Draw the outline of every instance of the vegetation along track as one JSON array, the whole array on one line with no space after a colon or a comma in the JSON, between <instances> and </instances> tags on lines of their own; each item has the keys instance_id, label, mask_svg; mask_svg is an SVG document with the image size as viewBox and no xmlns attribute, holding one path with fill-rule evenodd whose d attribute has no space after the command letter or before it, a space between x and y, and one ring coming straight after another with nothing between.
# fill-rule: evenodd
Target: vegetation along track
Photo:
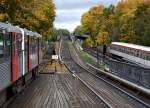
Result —
<instances>
[{"instance_id":1,"label":"vegetation along track","mask_svg":"<svg viewBox=\"0 0 150 108\"><path fill-rule=\"evenodd\" d=\"M125 94L126 96L127 94L120 90L116 88L106 81L104 81L97 76L93 74L90 74L93 72L91 72L84 67L78 64L79 60L76 58L72 56L76 54L75 53L74 51L73 55L71 55L70 52L73 52L72 47L69 51L68 43L65 40L62 44L62 54L61 52L62 59L69 69L79 78L91 89L106 103L109 107L114 108L147 108L149 107L148 104L140 103L142 102L138 100L134 98L135 99L133 99L126 97L122 96ZM72 51L70 51L71 49Z\"/></svg>"}]
</instances>

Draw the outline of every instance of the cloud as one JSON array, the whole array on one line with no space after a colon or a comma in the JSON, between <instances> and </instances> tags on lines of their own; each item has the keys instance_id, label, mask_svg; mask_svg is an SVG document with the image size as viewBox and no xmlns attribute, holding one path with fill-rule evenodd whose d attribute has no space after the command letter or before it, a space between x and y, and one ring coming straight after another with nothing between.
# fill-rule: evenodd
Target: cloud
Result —
<instances>
[{"instance_id":1,"label":"cloud","mask_svg":"<svg viewBox=\"0 0 150 108\"><path fill-rule=\"evenodd\" d=\"M57 11L56 22L59 23L69 22L76 21L80 21L80 18L83 13L87 11L87 9L72 9L71 11L69 10L70 11L66 10L59 10Z\"/></svg>"},{"instance_id":2,"label":"cloud","mask_svg":"<svg viewBox=\"0 0 150 108\"><path fill-rule=\"evenodd\" d=\"M56 5L57 9L75 9L79 8L77 9L82 8L80 9L85 8L92 6L91 5L91 4L94 5L98 4L99 2L100 4L99 0L64 0L62 1L58 0L54 0Z\"/></svg>"},{"instance_id":3,"label":"cloud","mask_svg":"<svg viewBox=\"0 0 150 108\"><path fill-rule=\"evenodd\" d=\"M60 23L55 23L55 27L58 28L63 28L67 29L72 32L73 30L74 32L75 27L79 25L81 23L77 21L73 21L75 22L68 22L64 23L66 22Z\"/></svg>"},{"instance_id":4,"label":"cloud","mask_svg":"<svg viewBox=\"0 0 150 108\"><path fill-rule=\"evenodd\" d=\"M105 4L103 5L107 6L111 4L115 4L118 0L54 0L55 6L56 4L56 10L57 8L56 12L57 16L56 15L55 26L58 28L65 28L71 31L73 31L74 30L76 26L80 24L80 21L82 14L89 10L89 8L90 8L96 5L101 4Z\"/></svg>"}]
</instances>

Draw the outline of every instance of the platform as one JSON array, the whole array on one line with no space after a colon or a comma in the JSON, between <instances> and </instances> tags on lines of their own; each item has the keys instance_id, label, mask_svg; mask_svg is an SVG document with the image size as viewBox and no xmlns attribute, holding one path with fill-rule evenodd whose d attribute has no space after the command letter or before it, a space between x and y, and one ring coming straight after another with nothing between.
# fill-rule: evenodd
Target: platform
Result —
<instances>
[{"instance_id":1,"label":"platform","mask_svg":"<svg viewBox=\"0 0 150 108\"><path fill-rule=\"evenodd\" d=\"M7 108L106 108L106 107L100 99L99 99L76 78L72 76L73 75L69 72L67 70L63 65L62 68L58 68L57 72L53 74L41 74L22 92L17 96ZM60 66L57 64L56 64L56 65Z\"/></svg>"}]
</instances>

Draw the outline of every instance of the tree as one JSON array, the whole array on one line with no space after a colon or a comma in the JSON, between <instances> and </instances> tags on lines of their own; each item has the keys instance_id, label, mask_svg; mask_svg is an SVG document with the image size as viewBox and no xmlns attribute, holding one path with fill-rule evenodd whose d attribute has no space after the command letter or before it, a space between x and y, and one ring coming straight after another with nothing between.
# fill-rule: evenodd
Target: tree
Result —
<instances>
[{"instance_id":1,"label":"tree","mask_svg":"<svg viewBox=\"0 0 150 108\"><path fill-rule=\"evenodd\" d=\"M53 28L52 32L51 37L50 36L48 40L51 41L55 42L55 41L59 40L61 36L69 36L70 34L70 32L66 29L59 29Z\"/></svg>"},{"instance_id":2,"label":"tree","mask_svg":"<svg viewBox=\"0 0 150 108\"><path fill-rule=\"evenodd\" d=\"M108 32L100 32L96 38L96 40L97 44L102 45L106 45L110 43L109 36L108 37Z\"/></svg>"},{"instance_id":3,"label":"tree","mask_svg":"<svg viewBox=\"0 0 150 108\"><path fill-rule=\"evenodd\" d=\"M80 35L85 34L87 33L84 31L84 29L82 25L80 25L76 27L74 31L74 34Z\"/></svg>"},{"instance_id":4,"label":"tree","mask_svg":"<svg viewBox=\"0 0 150 108\"><path fill-rule=\"evenodd\" d=\"M33 31L36 31L41 34L46 38L44 39L48 39L48 37L52 32L53 26L53 22L55 18L55 7L52 0L17 0L2 0L0 3L0 21L6 22L7 21L15 25L19 25L20 27L29 29Z\"/></svg>"},{"instance_id":5,"label":"tree","mask_svg":"<svg viewBox=\"0 0 150 108\"><path fill-rule=\"evenodd\" d=\"M96 6L92 8L87 12L84 14L83 15L81 21L84 31L85 31L90 34L92 40L95 41L95 37L97 36L99 29L101 21L102 20L98 20L101 19L101 18L103 14L104 6L102 5L98 5L100 6Z\"/></svg>"},{"instance_id":6,"label":"tree","mask_svg":"<svg viewBox=\"0 0 150 108\"><path fill-rule=\"evenodd\" d=\"M135 12L134 21L133 23L134 27L134 31L137 37L135 38L139 39L135 42L142 45L145 45L150 46L150 25L149 27L150 23L150 5L146 4L141 4L143 5L138 6L137 10Z\"/></svg>"},{"instance_id":7,"label":"tree","mask_svg":"<svg viewBox=\"0 0 150 108\"><path fill-rule=\"evenodd\" d=\"M94 43L93 42L91 38L92 37L89 37L84 41L83 46L86 47L92 47Z\"/></svg>"},{"instance_id":8,"label":"tree","mask_svg":"<svg viewBox=\"0 0 150 108\"><path fill-rule=\"evenodd\" d=\"M111 5L108 7L104 7L103 5L95 6L88 11L82 15L81 22L81 26L83 30L85 33L89 33L92 40L96 45L96 41L100 44L106 44L112 41L116 41L127 42L137 44L145 45L150 46L150 0L120 0L116 6Z\"/></svg>"}]
</instances>

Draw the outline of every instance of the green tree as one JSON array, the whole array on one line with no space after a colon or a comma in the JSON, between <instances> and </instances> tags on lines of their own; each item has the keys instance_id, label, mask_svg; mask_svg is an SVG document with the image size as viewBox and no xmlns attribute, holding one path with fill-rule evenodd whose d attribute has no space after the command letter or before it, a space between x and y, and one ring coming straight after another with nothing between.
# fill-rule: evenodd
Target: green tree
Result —
<instances>
[{"instance_id":1,"label":"green tree","mask_svg":"<svg viewBox=\"0 0 150 108\"><path fill-rule=\"evenodd\" d=\"M92 47L94 44L93 39L92 41L91 37L89 37L83 42L83 46L86 47Z\"/></svg>"},{"instance_id":2,"label":"green tree","mask_svg":"<svg viewBox=\"0 0 150 108\"><path fill-rule=\"evenodd\" d=\"M84 31L84 29L82 25L80 25L76 27L74 31L74 34L80 35L85 34L87 33Z\"/></svg>"},{"instance_id":3,"label":"green tree","mask_svg":"<svg viewBox=\"0 0 150 108\"><path fill-rule=\"evenodd\" d=\"M133 23L134 27L134 31L137 37L136 36L137 40L137 41L134 42L142 45L146 45L150 46L150 25L149 27L150 23L150 5L148 4L143 4L139 6L138 7L136 11L135 10L134 23L133 21L134 25Z\"/></svg>"},{"instance_id":4,"label":"green tree","mask_svg":"<svg viewBox=\"0 0 150 108\"><path fill-rule=\"evenodd\" d=\"M110 38L109 40L108 32L100 32L96 38L96 40L97 44L102 45L106 45L110 43Z\"/></svg>"},{"instance_id":5,"label":"green tree","mask_svg":"<svg viewBox=\"0 0 150 108\"><path fill-rule=\"evenodd\" d=\"M6 22L7 21L15 25L19 25L20 27L29 29L33 31L36 31L43 35L45 39L49 39L48 38L52 32L53 26L53 22L55 19L55 7L52 0L17 0L2 0L0 3L0 21Z\"/></svg>"},{"instance_id":6,"label":"green tree","mask_svg":"<svg viewBox=\"0 0 150 108\"><path fill-rule=\"evenodd\" d=\"M60 39L62 35L63 36L69 36L70 34L70 32L66 29L59 29L53 28L52 33L48 40L51 41L55 42L56 41Z\"/></svg>"},{"instance_id":7,"label":"green tree","mask_svg":"<svg viewBox=\"0 0 150 108\"><path fill-rule=\"evenodd\" d=\"M116 6L110 5L109 7L105 7L102 5L95 6L88 11L82 15L81 22L81 26L77 27L76 31L87 33L90 35L92 41L96 44L96 40L99 44L106 44L112 41L119 41L132 43L137 44L145 45L150 46L150 0L120 0ZM89 41L89 39L85 41Z\"/></svg>"}]
</instances>

